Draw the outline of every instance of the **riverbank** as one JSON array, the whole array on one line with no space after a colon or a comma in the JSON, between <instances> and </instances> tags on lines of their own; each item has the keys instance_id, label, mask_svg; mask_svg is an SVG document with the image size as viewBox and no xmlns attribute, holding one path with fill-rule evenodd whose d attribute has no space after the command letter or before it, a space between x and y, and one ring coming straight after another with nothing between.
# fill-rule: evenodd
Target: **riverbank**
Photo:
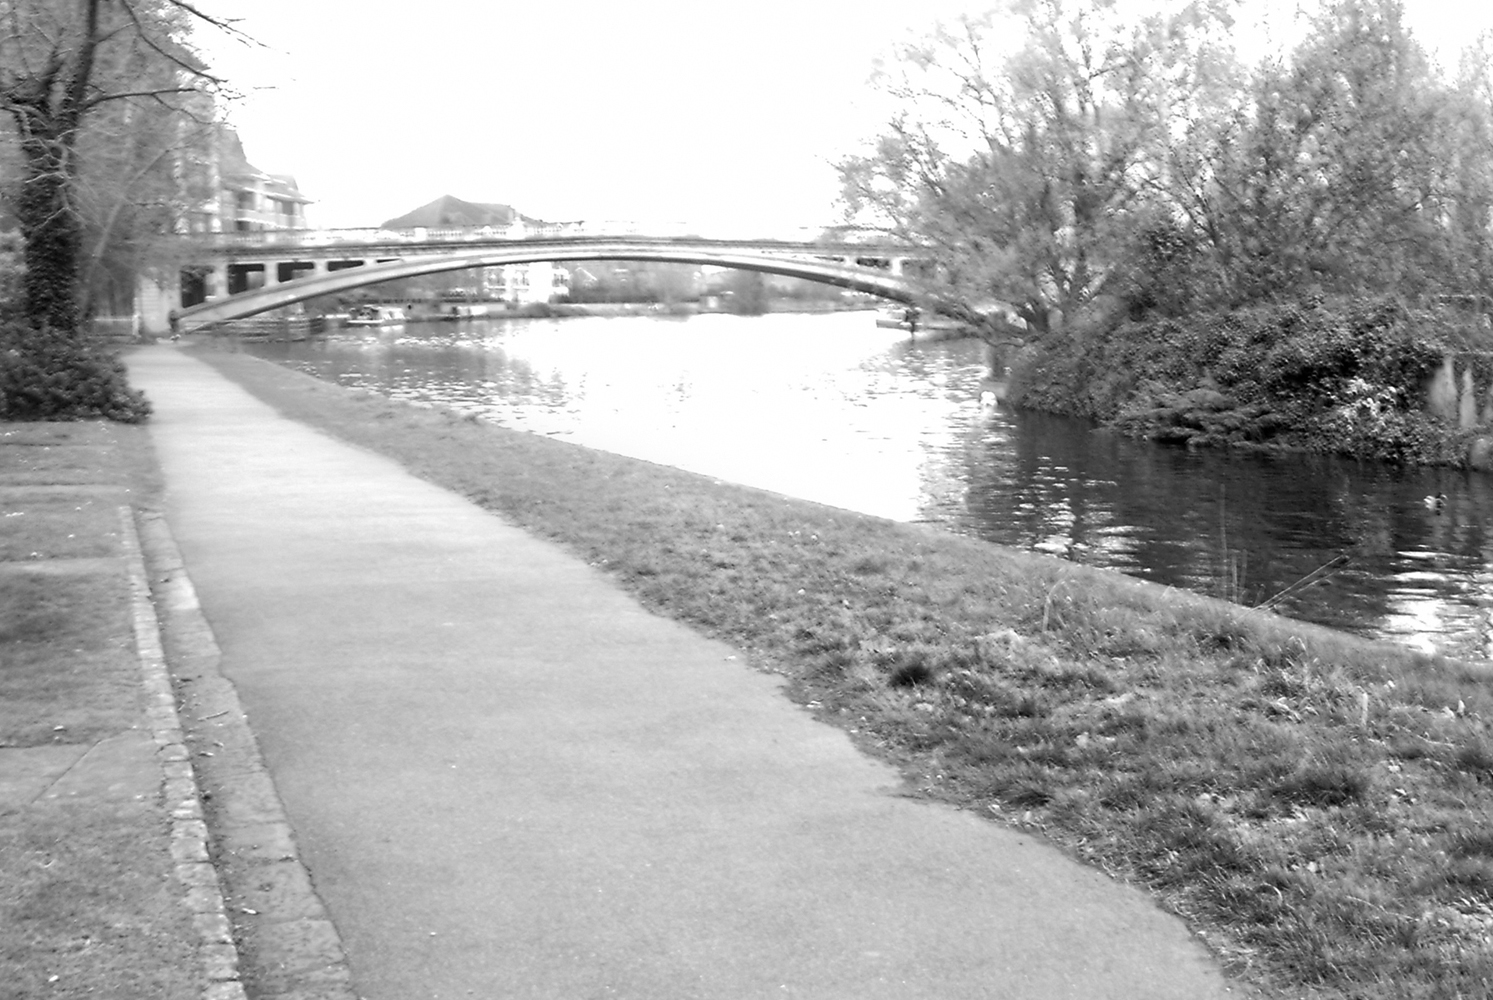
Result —
<instances>
[{"instance_id":1,"label":"riverbank","mask_svg":"<svg viewBox=\"0 0 1493 1000\"><path fill-rule=\"evenodd\" d=\"M723 305L694 302L658 303L623 302L510 304L503 302L435 302L423 300L403 300L387 303L393 313L381 326L456 322L477 319L493 320L639 316L684 317L705 314L735 314ZM316 335L347 328L348 313L291 315L282 310L267 314L215 324L208 334L233 337L246 341L300 342ZM875 303L785 299L768 303L766 314L821 314L843 312L872 312ZM947 339L969 335L961 329L931 337L918 330L921 339Z\"/></svg>"},{"instance_id":2,"label":"riverbank","mask_svg":"<svg viewBox=\"0 0 1493 1000\"><path fill-rule=\"evenodd\" d=\"M422 300L401 304L408 322L443 322L478 318L501 319L587 317L596 316L688 316L713 313L733 313L731 309L719 303L687 302L598 302L588 303L562 302L516 305L503 302L428 302ZM784 299L769 301L765 312L816 314L851 311L868 311L874 307L864 303L843 303L832 301Z\"/></svg>"},{"instance_id":3,"label":"riverbank","mask_svg":"<svg viewBox=\"0 0 1493 1000\"><path fill-rule=\"evenodd\" d=\"M649 606L750 651L757 665L787 677L791 694L824 720L843 727L868 751L901 765L912 790L1039 832L1115 876L1144 883L1190 921L1233 970L1259 983L1341 997L1477 996L1493 979L1486 938L1493 925L1493 842L1479 822L1493 803L1493 702L1486 670L1425 657L1133 580L922 528L848 513L333 386L243 355L204 351L199 355L290 416L389 456L605 569Z\"/></svg>"},{"instance_id":4,"label":"riverbank","mask_svg":"<svg viewBox=\"0 0 1493 1000\"><path fill-rule=\"evenodd\" d=\"M1133 436L1192 447L1226 447L1258 451L1319 453L1406 464L1493 470L1493 357L1479 318L1446 306L1418 311L1385 299L1291 303L1173 318L1096 318L1026 347L1011 357L1011 402L1022 407L1090 419Z\"/></svg>"}]
</instances>

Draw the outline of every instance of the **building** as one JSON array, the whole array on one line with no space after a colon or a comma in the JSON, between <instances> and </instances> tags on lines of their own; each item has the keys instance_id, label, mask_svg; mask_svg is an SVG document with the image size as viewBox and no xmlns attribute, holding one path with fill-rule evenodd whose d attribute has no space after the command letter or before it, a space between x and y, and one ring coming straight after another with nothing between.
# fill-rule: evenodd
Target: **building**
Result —
<instances>
[{"instance_id":1,"label":"building","mask_svg":"<svg viewBox=\"0 0 1493 1000\"><path fill-rule=\"evenodd\" d=\"M500 204L467 202L447 195L382 224L383 229L493 228L519 237L529 226L545 226L544 222L524 215L510 206ZM466 280L478 297L521 305L548 303L569 295L570 272L565 268L547 260L530 263L484 268L477 282Z\"/></svg>"},{"instance_id":2,"label":"building","mask_svg":"<svg viewBox=\"0 0 1493 1000\"><path fill-rule=\"evenodd\" d=\"M213 132L211 141L181 152L177 173L180 189L178 197L185 208L176 225L185 234L268 231L309 228L305 207L313 201L301 193L293 176L267 173L249 162L236 131L222 125ZM232 290L214 285L222 281L207 268L188 267L169 275L139 275L136 288L135 323L137 328L154 334L166 331L171 311Z\"/></svg>"},{"instance_id":3,"label":"building","mask_svg":"<svg viewBox=\"0 0 1493 1000\"><path fill-rule=\"evenodd\" d=\"M301 194L293 175L265 173L247 160L237 134L225 127L221 129L216 156L217 187L216 210L216 227L207 231L236 232L300 229L308 228L305 208L312 200Z\"/></svg>"},{"instance_id":4,"label":"building","mask_svg":"<svg viewBox=\"0 0 1493 1000\"><path fill-rule=\"evenodd\" d=\"M482 269L481 292L484 298L523 305L548 303L569 296L571 275L567 269L550 261L539 261L530 263Z\"/></svg>"}]
</instances>

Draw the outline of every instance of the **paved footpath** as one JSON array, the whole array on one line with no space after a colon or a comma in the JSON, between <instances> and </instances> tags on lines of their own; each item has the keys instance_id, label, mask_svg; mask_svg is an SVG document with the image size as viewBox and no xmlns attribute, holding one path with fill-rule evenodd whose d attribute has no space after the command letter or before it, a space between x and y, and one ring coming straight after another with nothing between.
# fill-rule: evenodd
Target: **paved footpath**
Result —
<instances>
[{"instance_id":1,"label":"paved footpath","mask_svg":"<svg viewBox=\"0 0 1493 1000\"><path fill-rule=\"evenodd\" d=\"M745 998L1191 1000L1237 995L1181 924L1144 898L1028 837L949 808L902 797L896 772L859 754L841 731L815 721L729 648L648 613L584 563L379 457L283 418L205 365L166 345L129 355L130 376L157 408L150 427L167 483L167 518L282 799L312 879L345 944L357 994L370 1000L440 997L666 1000Z\"/></svg>"}]
</instances>

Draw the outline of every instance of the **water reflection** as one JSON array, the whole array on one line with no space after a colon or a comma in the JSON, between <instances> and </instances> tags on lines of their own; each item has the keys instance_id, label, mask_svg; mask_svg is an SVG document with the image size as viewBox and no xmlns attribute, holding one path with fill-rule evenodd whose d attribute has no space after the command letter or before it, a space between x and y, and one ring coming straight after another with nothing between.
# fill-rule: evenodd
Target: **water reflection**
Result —
<instances>
[{"instance_id":1,"label":"water reflection","mask_svg":"<svg viewBox=\"0 0 1493 1000\"><path fill-rule=\"evenodd\" d=\"M334 335L299 344L255 344L249 349L337 381L416 401L443 403L511 426L881 516L934 522L988 539L1255 604L1274 599L1285 614L1373 635L1434 642L1466 654L1486 655L1493 612L1493 478L1441 470L1409 470L1314 457L1266 457L1159 447L1103 433L1071 420L980 406L981 349L972 343L908 344L897 331L877 329L868 313L822 316L698 316L686 320L631 317L422 325ZM1426 507L1425 496L1446 494L1440 510Z\"/></svg>"},{"instance_id":2,"label":"water reflection","mask_svg":"<svg viewBox=\"0 0 1493 1000\"><path fill-rule=\"evenodd\" d=\"M1411 470L1311 456L1259 456L1156 447L1101 432L1076 433L1068 420L1005 412L993 415L983 433L967 432L961 455L968 487L961 509L949 506L939 518L1002 543L1050 551L1080 562L1115 568L1147 579L1229 597L1251 605L1272 602L1282 613L1364 633L1411 640L1428 636L1468 653L1486 650L1493 599L1489 568L1493 553L1486 515L1493 485L1486 477L1440 470ZM1445 492L1448 502L1439 510L1428 509L1424 497Z\"/></svg>"}]
</instances>

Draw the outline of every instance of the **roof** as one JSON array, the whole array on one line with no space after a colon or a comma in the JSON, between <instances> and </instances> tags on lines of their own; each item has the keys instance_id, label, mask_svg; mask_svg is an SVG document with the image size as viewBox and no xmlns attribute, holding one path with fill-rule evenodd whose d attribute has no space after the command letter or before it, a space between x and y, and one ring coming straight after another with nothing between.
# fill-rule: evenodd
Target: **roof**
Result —
<instances>
[{"instance_id":1,"label":"roof","mask_svg":"<svg viewBox=\"0 0 1493 1000\"><path fill-rule=\"evenodd\" d=\"M226 186L232 187L234 181L260 184L267 193L282 200L309 203L313 201L300 192L294 176L287 174L271 174L257 168L247 160L240 138L232 128L226 126L221 129L219 173Z\"/></svg>"},{"instance_id":2,"label":"roof","mask_svg":"<svg viewBox=\"0 0 1493 1000\"><path fill-rule=\"evenodd\" d=\"M513 224L516 219L528 224L543 225L542 221L522 214L509 205L469 202L446 195L405 214L382 222L381 227L390 229L449 226L478 227L486 226L505 227Z\"/></svg>"}]
</instances>

